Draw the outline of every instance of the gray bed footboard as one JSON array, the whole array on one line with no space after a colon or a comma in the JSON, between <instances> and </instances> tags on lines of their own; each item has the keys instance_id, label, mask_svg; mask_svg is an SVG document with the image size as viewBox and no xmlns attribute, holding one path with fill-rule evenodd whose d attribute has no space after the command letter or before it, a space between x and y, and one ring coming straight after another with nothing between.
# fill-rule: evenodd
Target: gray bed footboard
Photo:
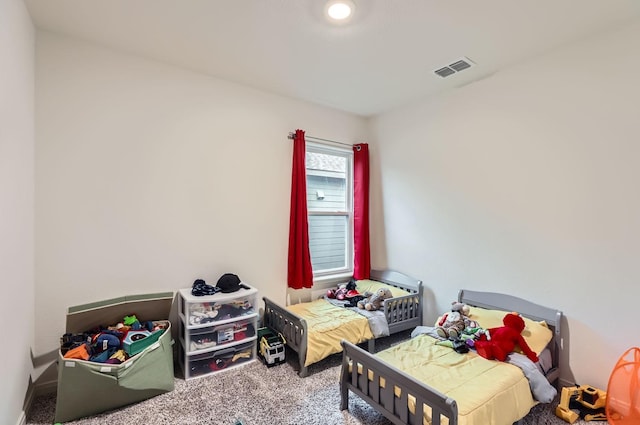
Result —
<instances>
[{"instance_id":1,"label":"gray bed footboard","mask_svg":"<svg viewBox=\"0 0 640 425\"><path fill-rule=\"evenodd\" d=\"M422 325L422 312L421 295L415 294L408 295L394 298L384 301L384 312L389 328L390 335L392 334Z\"/></svg>"},{"instance_id":2,"label":"gray bed footboard","mask_svg":"<svg viewBox=\"0 0 640 425\"><path fill-rule=\"evenodd\" d=\"M299 376L303 377L307 375L308 371L305 365L307 350L307 325L304 319L282 307L265 297L263 297L265 307L263 321L264 325L280 333L285 337L287 346L297 353L300 367Z\"/></svg>"},{"instance_id":3,"label":"gray bed footboard","mask_svg":"<svg viewBox=\"0 0 640 425\"><path fill-rule=\"evenodd\" d=\"M348 396L350 391L357 395L392 422L399 425L404 424L422 425L425 406L432 425L442 425L442 418L447 418L449 425L457 425L458 419L458 411L456 401L422 383L396 368L383 362L371 354L353 344L342 340L343 356L340 381L341 395L341 410L348 409ZM415 407L412 411L409 406L409 395L415 398ZM384 378L384 387L380 383L380 378ZM396 389L400 389L400 396L396 396Z\"/></svg>"},{"instance_id":4,"label":"gray bed footboard","mask_svg":"<svg viewBox=\"0 0 640 425\"><path fill-rule=\"evenodd\" d=\"M402 273L391 270L374 270L370 271L370 279L384 283L407 291L409 294L404 296L392 298L384 301L384 312L389 328L390 334L392 334L422 325L423 309L422 304L423 290L422 281L410 277Z\"/></svg>"}]
</instances>

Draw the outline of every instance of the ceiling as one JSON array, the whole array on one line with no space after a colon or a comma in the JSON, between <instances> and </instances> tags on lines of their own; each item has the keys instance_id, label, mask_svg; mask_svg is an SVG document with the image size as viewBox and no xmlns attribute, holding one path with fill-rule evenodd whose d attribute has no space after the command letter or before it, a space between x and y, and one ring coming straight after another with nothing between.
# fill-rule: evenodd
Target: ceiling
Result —
<instances>
[{"instance_id":1,"label":"ceiling","mask_svg":"<svg viewBox=\"0 0 640 425\"><path fill-rule=\"evenodd\" d=\"M627 25L640 18L640 3L636 0L500 0L465 1L441 0L354 0L357 7L352 20L346 25L331 24L324 17L324 0L25 0L35 25L39 28L76 37L274 93L324 105L364 116L375 115L454 87L464 85L566 44ZM476 65L444 79L432 72L463 57L469 58Z\"/></svg>"}]
</instances>

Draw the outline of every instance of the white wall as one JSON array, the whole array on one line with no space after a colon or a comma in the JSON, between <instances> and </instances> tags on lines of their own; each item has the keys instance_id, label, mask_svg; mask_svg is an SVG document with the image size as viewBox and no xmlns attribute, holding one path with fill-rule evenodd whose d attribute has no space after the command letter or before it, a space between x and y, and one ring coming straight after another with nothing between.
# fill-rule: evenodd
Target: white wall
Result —
<instances>
[{"instance_id":1,"label":"white wall","mask_svg":"<svg viewBox=\"0 0 640 425\"><path fill-rule=\"evenodd\" d=\"M1 0L0 5L0 276L2 295L0 299L0 323L4 323L6 340L0 358L0 424L14 424L21 420L23 402L32 369L30 354L34 330L34 123L34 70L35 32L22 0Z\"/></svg>"},{"instance_id":2,"label":"white wall","mask_svg":"<svg viewBox=\"0 0 640 425\"><path fill-rule=\"evenodd\" d=\"M434 99L380 116L372 122L371 132L379 151L381 191L376 202L384 204L384 219L375 223L373 260L422 278L434 299L425 311L429 322L445 310L460 288L506 292L563 310L568 326L564 335L564 379L606 388L614 364L626 349L639 344L635 306L640 294L640 272L637 265L640 245L640 169L639 116L640 80L640 23L619 32L574 45Z\"/></svg>"},{"instance_id":3,"label":"white wall","mask_svg":"<svg viewBox=\"0 0 640 425\"><path fill-rule=\"evenodd\" d=\"M116 296L190 287L197 277L213 285L224 272L232 272L276 300L285 301L292 144L286 134L300 127L309 135L354 143L366 138L366 121L359 117L250 89L189 71L127 55L49 33L38 32L36 84L37 103L36 178L36 346L39 354L56 348L64 326L66 307Z\"/></svg>"},{"instance_id":4,"label":"white wall","mask_svg":"<svg viewBox=\"0 0 640 425\"><path fill-rule=\"evenodd\" d=\"M427 303L427 320L433 320L455 298L458 287L509 292L565 311L565 379L604 387L612 365L625 348L638 344L629 300L638 296L634 263L640 233L636 162L639 147L636 143L640 61L635 55L640 37L640 25L612 35L583 42L437 98L378 117L370 125L361 118L239 86L216 79L44 32L38 34L36 81L36 330L36 353L56 349L68 306L124 294L187 288L199 276L213 284L223 272L233 272L279 302L285 298L291 147L287 132L302 127L310 135L346 141L371 140L372 144L372 264L399 269L423 279L433 300Z\"/></svg>"}]
</instances>

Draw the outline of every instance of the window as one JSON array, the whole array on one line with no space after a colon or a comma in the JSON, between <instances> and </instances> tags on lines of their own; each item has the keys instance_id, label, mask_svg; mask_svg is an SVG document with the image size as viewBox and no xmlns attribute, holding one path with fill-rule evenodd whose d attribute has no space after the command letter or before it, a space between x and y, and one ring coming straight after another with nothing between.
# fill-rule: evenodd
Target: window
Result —
<instances>
[{"instance_id":1,"label":"window","mask_svg":"<svg viewBox=\"0 0 640 425\"><path fill-rule=\"evenodd\" d=\"M353 154L352 150L336 148L307 142L306 151L307 203L309 230L309 248L314 277L328 276L342 274L352 274L353 268L353 206L352 199L353 177Z\"/></svg>"}]
</instances>

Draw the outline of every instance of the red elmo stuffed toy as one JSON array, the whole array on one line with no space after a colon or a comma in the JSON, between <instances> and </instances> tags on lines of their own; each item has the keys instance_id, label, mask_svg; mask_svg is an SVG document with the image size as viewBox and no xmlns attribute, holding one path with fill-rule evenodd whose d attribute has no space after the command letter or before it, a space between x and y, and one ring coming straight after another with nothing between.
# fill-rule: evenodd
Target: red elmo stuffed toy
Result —
<instances>
[{"instance_id":1,"label":"red elmo stuffed toy","mask_svg":"<svg viewBox=\"0 0 640 425\"><path fill-rule=\"evenodd\" d=\"M475 342L475 347L479 355L490 360L495 359L501 361L505 361L508 354L514 351L516 345L518 345L526 356L533 362L538 362L538 356L530 348L521 334L525 327L524 319L515 313L507 313L503 319L504 326L493 328L487 330L489 337L484 337L480 340Z\"/></svg>"}]
</instances>

